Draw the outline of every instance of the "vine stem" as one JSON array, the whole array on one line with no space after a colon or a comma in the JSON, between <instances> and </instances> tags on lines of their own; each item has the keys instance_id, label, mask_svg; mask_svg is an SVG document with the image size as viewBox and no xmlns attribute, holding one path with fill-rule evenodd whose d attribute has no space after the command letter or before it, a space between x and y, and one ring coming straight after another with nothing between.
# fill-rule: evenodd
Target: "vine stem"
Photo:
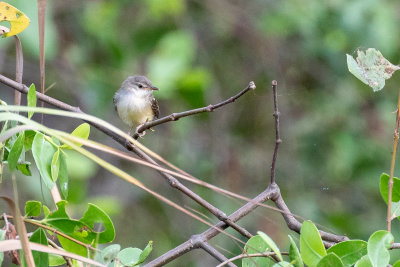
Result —
<instances>
[{"instance_id":1,"label":"vine stem","mask_svg":"<svg viewBox=\"0 0 400 267\"><path fill-rule=\"evenodd\" d=\"M391 165L390 172L390 176L388 186L388 199L387 220L387 229L390 233L391 231L391 222L393 218L392 219L391 208L392 199L393 181L394 171L396 158L397 146L399 138L399 132L400 112L400 90L399 88L398 107L397 105L396 118L396 124L394 134L393 150L392 155Z\"/></svg>"}]
</instances>

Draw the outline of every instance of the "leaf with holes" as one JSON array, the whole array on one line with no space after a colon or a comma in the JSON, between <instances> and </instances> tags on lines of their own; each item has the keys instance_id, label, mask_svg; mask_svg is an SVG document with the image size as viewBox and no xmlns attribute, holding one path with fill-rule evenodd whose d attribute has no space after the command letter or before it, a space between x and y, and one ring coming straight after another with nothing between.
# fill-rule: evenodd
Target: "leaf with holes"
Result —
<instances>
[{"instance_id":1,"label":"leaf with holes","mask_svg":"<svg viewBox=\"0 0 400 267\"><path fill-rule=\"evenodd\" d=\"M385 85L385 80L390 78L395 71L400 69L400 67L392 64L385 58L383 56L380 51L373 48L370 48L365 51L366 52L358 50L356 61L352 56L347 54L347 63L349 71L356 77L364 83L370 86L374 91L378 91L382 89Z\"/></svg>"},{"instance_id":2,"label":"leaf with holes","mask_svg":"<svg viewBox=\"0 0 400 267\"><path fill-rule=\"evenodd\" d=\"M29 25L30 21L30 19L22 12L13 6L5 2L0 2L0 22L3 21L9 21L11 26L11 30L3 35L4 37L8 37L13 36L21 32Z\"/></svg>"},{"instance_id":3,"label":"leaf with holes","mask_svg":"<svg viewBox=\"0 0 400 267\"><path fill-rule=\"evenodd\" d=\"M42 206L41 202L37 201L27 201L25 205L25 217L35 216L35 217L40 215Z\"/></svg>"}]
</instances>

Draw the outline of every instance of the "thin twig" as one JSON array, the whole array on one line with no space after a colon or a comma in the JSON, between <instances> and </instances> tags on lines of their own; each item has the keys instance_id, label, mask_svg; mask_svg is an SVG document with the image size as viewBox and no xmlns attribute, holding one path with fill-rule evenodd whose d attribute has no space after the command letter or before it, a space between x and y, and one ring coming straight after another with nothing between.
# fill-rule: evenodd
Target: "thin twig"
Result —
<instances>
[{"instance_id":1,"label":"thin twig","mask_svg":"<svg viewBox=\"0 0 400 267\"><path fill-rule=\"evenodd\" d=\"M387 228L390 233L391 231L391 221L393 220L391 212L392 195L393 185L393 179L395 166L397 147L398 142L399 138L399 132L400 112L400 91L399 89L398 104L396 115L396 122L394 134L393 148L391 164L390 171L390 176L388 184L388 199L387 220Z\"/></svg>"},{"instance_id":2,"label":"thin twig","mask_svg":"<svg viewBox=\"0 0 400 267\"><path fill-rule=\"evenodd\" d=\"M273 97L274 107L274 113L273 113L275 125L275 133L276 137L275 141L275 145L272 162L271 165L271 169L270 184L275 183L275 168L277 156L279 145L282 141L280 138L279 129L279 112L278 108L277 91L277 81L273 79L272 84Z\"/></svg>"},{"instance_id":3,"label":"thin twig","mask_svg":"<svg viewBox=\"0 0 400 267\"><path fill-rule=\"evenodd\" d=\"M207 106L200 108L190 110L178 113L173 113L169 115L153 121L144 124L137 128L135 133L133 136L136 140L139 136L139 134L148 129L158 125L166 123L166 122L175 121L183 117L189 116L201 113L208 112L212 112L217 109L235 101L247 92L256 88L255 84L252 80L247 87L237 94L219 103L213 105L211 104Z\"/></svg>"},{"instance_id":4,"label":"thin twig","mask_svg":"<svg viewBox=\"0 0 400 267\"><path fill-rule=\"evenodd\" d=\"M220 220L226 222L226 223L245 237L251 238L252 234L242 227L229 220L228 216L222 211L205 200L185 186L174 177L166 173L159 171L162 177L167 180L170 186L180 191L205 208ZM135 153L140 157L148 162L158 165L154 160L145 153L129 142L128 142L122 137L112 132L106 128L98 124L87 121L87 122L118 142L129 150ZM36 97L40 100L64 110L73 111L78 113L85 114L80 109L38 92L36 92ZM25 84L18 83L0 74L0 82L1 82L25 94L28 92L28 88ZM256 87L252 81L249 85L250 89ZM225 104L224 103L230 99L218 104L218 107ZM243 90L240 95L244 95ZM237 100L235 99L231 101Z\"/></svg>"}]
</instances>

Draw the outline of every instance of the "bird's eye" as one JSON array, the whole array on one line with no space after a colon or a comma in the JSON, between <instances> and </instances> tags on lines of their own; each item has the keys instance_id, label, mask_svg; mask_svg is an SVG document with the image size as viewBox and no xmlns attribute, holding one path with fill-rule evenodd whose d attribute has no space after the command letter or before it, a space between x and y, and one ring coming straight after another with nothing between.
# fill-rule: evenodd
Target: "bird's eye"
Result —
<instances>
[{"instance_id":1,"label":"bird's eye","mask_svg":"<svg viewBox=\"0 0 400 267\"><path fill-rule=\"evenodd\" d=\"M143 85L141 84L138 85L139 88L143 88Z\"/></svg>"}]
</instances>

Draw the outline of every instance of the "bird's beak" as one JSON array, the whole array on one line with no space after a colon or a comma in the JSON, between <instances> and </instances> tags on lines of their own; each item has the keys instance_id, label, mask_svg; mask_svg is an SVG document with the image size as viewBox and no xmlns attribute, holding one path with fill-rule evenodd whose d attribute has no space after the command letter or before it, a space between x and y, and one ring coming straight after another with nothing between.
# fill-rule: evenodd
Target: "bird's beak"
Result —
<instances>
[{"instance_id":1,"label":"bird's beak","mask_svg":"<svg viewBox=\"0 0 400 267\"><path fill-rule=\"evenodd\" d=\"M158 90L160 89L154 86L153 86L148 87L152 90Z\"/></svg>"}]
</instances>

